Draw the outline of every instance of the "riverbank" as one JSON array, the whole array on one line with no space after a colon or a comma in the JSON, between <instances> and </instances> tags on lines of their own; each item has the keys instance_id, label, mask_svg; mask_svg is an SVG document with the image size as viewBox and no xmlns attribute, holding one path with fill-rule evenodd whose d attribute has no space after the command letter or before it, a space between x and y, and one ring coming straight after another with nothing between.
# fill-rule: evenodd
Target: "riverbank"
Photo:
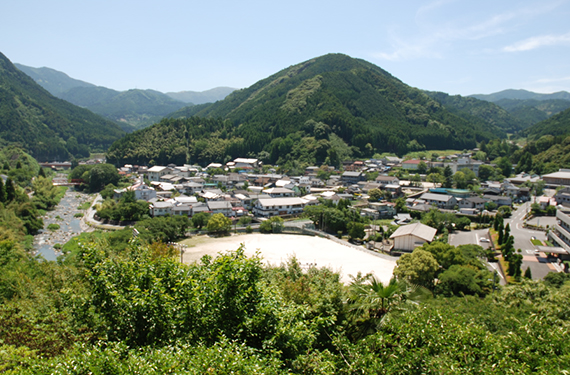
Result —
<instances>
[{"instance_id":1,"label":"riverbank","mask_svg":"<svg viewBox=\"0 0 570 375\"><path fill-rule=\"evenodd\" d=\"M94 196L68 188L63 198L53 211L48 211L42 218L44 222L44 229L39 232L34 238L34 247L37 253L41 255L47 260L56 260L61 253L54 245L58 244L63 245L73 237L83 232L86 232L94 230L85 221L82 217L74 217L78 213L86 214L87 210L80 210L79 207L85 203L94 199ZM51 231L47 229L50 224L55 224L59 225L59 229Z\"/></svg>"}]
</instances>

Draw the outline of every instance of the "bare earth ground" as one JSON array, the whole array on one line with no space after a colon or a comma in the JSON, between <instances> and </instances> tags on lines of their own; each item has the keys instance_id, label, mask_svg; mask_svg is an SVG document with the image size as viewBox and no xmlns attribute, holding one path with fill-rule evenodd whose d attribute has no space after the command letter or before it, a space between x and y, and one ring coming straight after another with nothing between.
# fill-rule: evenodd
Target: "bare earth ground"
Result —
<instances>
[{"instance_id":1,"label":"bare earth ground","mask_svg":"<svg viewBox=\"0 0 570 375\"><path fill-rule=\"evenodd\" d=\"M195 237L181 242L187 246L183 258L185 263L195 262L205 255L215 256L219 253L238 249L242 242L245 246L245 254L252 257L258 251L266 264L279 265L287 261L290 257L295 256L302 266L328 267L334 271L338 271L341 275L341 280L345 283L350 283L350 275L355 275L359 272L365 273L372 273L384 283L388 283L392 275L395 265L395 261L387 260L323 238L299 235L275 234L266 234L252 233L219 238Z\"/></svg>"}]
</instances>

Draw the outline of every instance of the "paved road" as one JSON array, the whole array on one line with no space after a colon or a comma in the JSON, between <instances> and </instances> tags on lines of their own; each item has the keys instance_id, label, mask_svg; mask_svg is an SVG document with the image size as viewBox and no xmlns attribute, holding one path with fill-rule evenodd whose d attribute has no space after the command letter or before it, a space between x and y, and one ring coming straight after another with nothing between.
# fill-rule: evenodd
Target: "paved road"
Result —
<instances>
[{"instance_id":1,"label":"paved road","mask_svg":"<svg viewBox=\"0 0 570 375\"><path fill-rule=\"evenodd\" d=\"M488 242L488 229L481 229L477 230L456 232L449 235L449 244L456 246L467 244L473 244L478 245L486 249L490 247L490 242ZM500 279L496 281L505 286L506 282L499 269L497 263L492 263L486 262L486 265L490 272L496 271Z\"/></svg>"},{"instance_id":2,"label":"paved road","mask_svg":"<svg viewBox=\"0 0 570 375\"><path fill-rule=\"evenodd\" d=\"M522 268L523 272L528 268L530 268L533 279L542 279L550 272L560 272L561 268L556 263L550 263L544 255L536 256L535 253L536 246L531 242L531 236L541 240L546 240L545 232L523 228L524 218L530 208L531 202L527 202L514 211L511 218L505 219L505 225L509 222L511 233L515 239L514 246L516 250L520 249L523 256L523 261ZM476 244L486 248L489 246L489 242L482 242L481 239L488 238L488 229L463 232L458 232L454 233L449 236L449 244L456 246L463 244ZM541 218L540 224L544 226L553 224L556 218ZM489 269L498 269L497 263L488 263ZM534 219L535 224L538 219Z\"/></svg>"},{"instance_id":3,"label":"paved road","mask_svg":"<svg viewBox=\"0 0 570 375\"><path fill-rule=\"evenodd\" d=\"M514 246L516 250L521 249L523 257L523 262L522 267L523 273L527 267L530 267L533 279L542 279L550 272L558 272L561 270L558 265L548 262L543 253L538 257L534 255L537 248L531 241L531 237L535 237L540 240L546 240L545 232L523 228L523 220L525 216L530 208L531 202L527 202L514 211L510 219L505 219L505 226L508 222L510 225L511 233L515 238ZM546 217L543 221L545 226L547 218Z\"/></svg>"}]
</instances>

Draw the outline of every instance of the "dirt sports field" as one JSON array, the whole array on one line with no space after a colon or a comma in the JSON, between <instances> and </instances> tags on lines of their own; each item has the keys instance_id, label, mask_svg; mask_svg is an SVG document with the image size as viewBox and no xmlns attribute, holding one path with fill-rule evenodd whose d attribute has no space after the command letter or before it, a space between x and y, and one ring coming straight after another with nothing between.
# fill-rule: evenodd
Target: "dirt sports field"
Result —
<instances>
[{"instance_id":1,"label":"dirt sports field","mask_svg":"<svg viewBox=\"0 0 570 375\"><path fill-rule=\"evenodd\" d=\"M384 283L388 282L392 276L396 261L386 259L323 238L299 235L273 234L254 234L233 235L221 238L197 237L185 240L182 243L188 246L183 256L184 263L195 262L205 255L215 256L219 253L237 249L242 242L245 246L247 256L253 255L258 251L266 264L279 265L294 255L303 266L328 267L335 271L340 272L343 282L348 283L350 279L349 275L356 275L360 270L363 274L372 273Z\"/></svg>"}]
</instances>

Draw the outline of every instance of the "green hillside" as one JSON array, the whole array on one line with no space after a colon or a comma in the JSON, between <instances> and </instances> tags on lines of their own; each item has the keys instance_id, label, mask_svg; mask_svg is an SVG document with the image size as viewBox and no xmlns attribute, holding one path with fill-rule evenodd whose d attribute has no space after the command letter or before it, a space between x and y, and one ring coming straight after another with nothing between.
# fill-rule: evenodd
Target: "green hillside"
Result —
<instances>
[{"instance_id":1,"label":"green hillside","mask_svg":"<svg viewBox=\"0 0 570 375\"><path fill-rule=\"evenodd\" d=\"M14 65L20 70L33 79L53 95L59 97L59 95L75 87L96 87L93 84L72 78L64 73L47 67L37 68L30 67L20 64L15 63Z\"/></svg>"},{"instance_id":2,"label":"green hillside","mask_svg":"<svg viewBox=\"0 0 570 375\"><path fill-rule=\"evenodd\" d=\"M16 66L53 95L78 106L86 108L110 120L117 122L123 130L130 132L137 128L145 127L157 122L166 115L186 106L188 102L178 100L154 90L141 90L135 89L122 92L114 90L71 78L66 74L50 68L34 68L17 64ZM211 93L204 92L211 96L221 93L214 89Z\"/></svg>"},{"instance_id":3,"label":"green hillside","mask_svg":"<svg viewBox=\"0 0 570 375\"><path fill-rule=\"evenodd\" d=\"M458 116L463 118L468 121L478 124L482 127L486 126L495 126L509 132L515 132L521 130L522 126L519 120L513 116L507 111L496 104L470 97L463 97L459 95L452 96L441 92L432 92L426 91L426 94L436 100L448 110Z\"/></svg>"},{"instance_id":4,"label":"green hillside","mask_svg":"<svg viewBox=\"0 0 570 375\"><path fill-rule=\"evenodd\" d=\"M74 104L85 107L98 114L121 124L127 124L135 128L140 128L148 126L159 121L165 116L189 104L171 98L165 94L152 90L143 90L135 89L121 92L102 87L75 87L64 93L59 97Z\"/></svg>"},{"instance_id":5,"label":"green hillside","mask_svg":"<svg viewBox=\"0 0 570 375\"><path fill-rule=\"evenodd\" d=\"M350 147L355 156L371 156L376 152L388 151L402 154L411 150L432 149L462 149L476 147L476 142L504 136L506 130L495 125L482 122L474 123L448 111L440 104L421 91L406 85L380 68L363 60L354 59L342 54L330 54L287 68L245 89L235 91L223 100L199 110L195 108L184 108L170 116L174 118L195 116L227 119L235 127L226 135L244 139L244 152L257 155L262 152L271 152L270 161L277 162L291 152L291 144L297 144L307 136L331 142L330 136L339 138ZM328 154L329 147L325 144L323 155L335 158ZM325 160L317 156L317 161Z\"/></svg>"},{"instance_id":6,"label":"green hillside","mask_svg":"<svg viewBox=\"0 0 570 375\"><path fill-rule=\"evenodd\" d=\"M28 76L16 68L4 55L0 53L0 137L2 146L10 144L19 145L37 159L41 161L50 160L65 160L75 155L80 156L88 156L90 151L102 151L119 138L125 133L114 123L104 119L88 110L80 108L63 100L54 97L35 82Z\"/></svg>"},{"instance_id":7,"label":"green hillside","mask_svg":"<svg viewBox=\"0 0 570 375\"><path fill-rule=\"evenodd\" d=\"M527 136L527 143L524 148L519 150L514 153L511 159L513 163L517 163L516 172L531 172L539 174L551 173L556 171L560 168L570 168L570 108L562 112L557 114L546 120L538 123L525 130L522 135Z\"/></svg>"},{"instance_id":8,"label":"green hillside","mask_svg":"<svg viewBox=\"0 0 570 375\"><path fill-rule=\"evenodd\" d=\"M558 99L541 100L535 99L519 100L521 99L500 99L494 103L506 110L515 118L519 121L523 128L527 128L552 116L570 107L570 100Z\"/></svg>"},{"instance_id":9,"label":"green hillside","mask_svg":"<svg viewBox=\"0 0 570 375\"><path fill-rule=\"evenodd\" d=\"M556 136L561 136L570 135L570 108L569 108L553 116L548 119L537 124L527 129L524 133L526 136L532 139L536 139L540 137L545 135Z\"/></svg>"}]
</instances>

